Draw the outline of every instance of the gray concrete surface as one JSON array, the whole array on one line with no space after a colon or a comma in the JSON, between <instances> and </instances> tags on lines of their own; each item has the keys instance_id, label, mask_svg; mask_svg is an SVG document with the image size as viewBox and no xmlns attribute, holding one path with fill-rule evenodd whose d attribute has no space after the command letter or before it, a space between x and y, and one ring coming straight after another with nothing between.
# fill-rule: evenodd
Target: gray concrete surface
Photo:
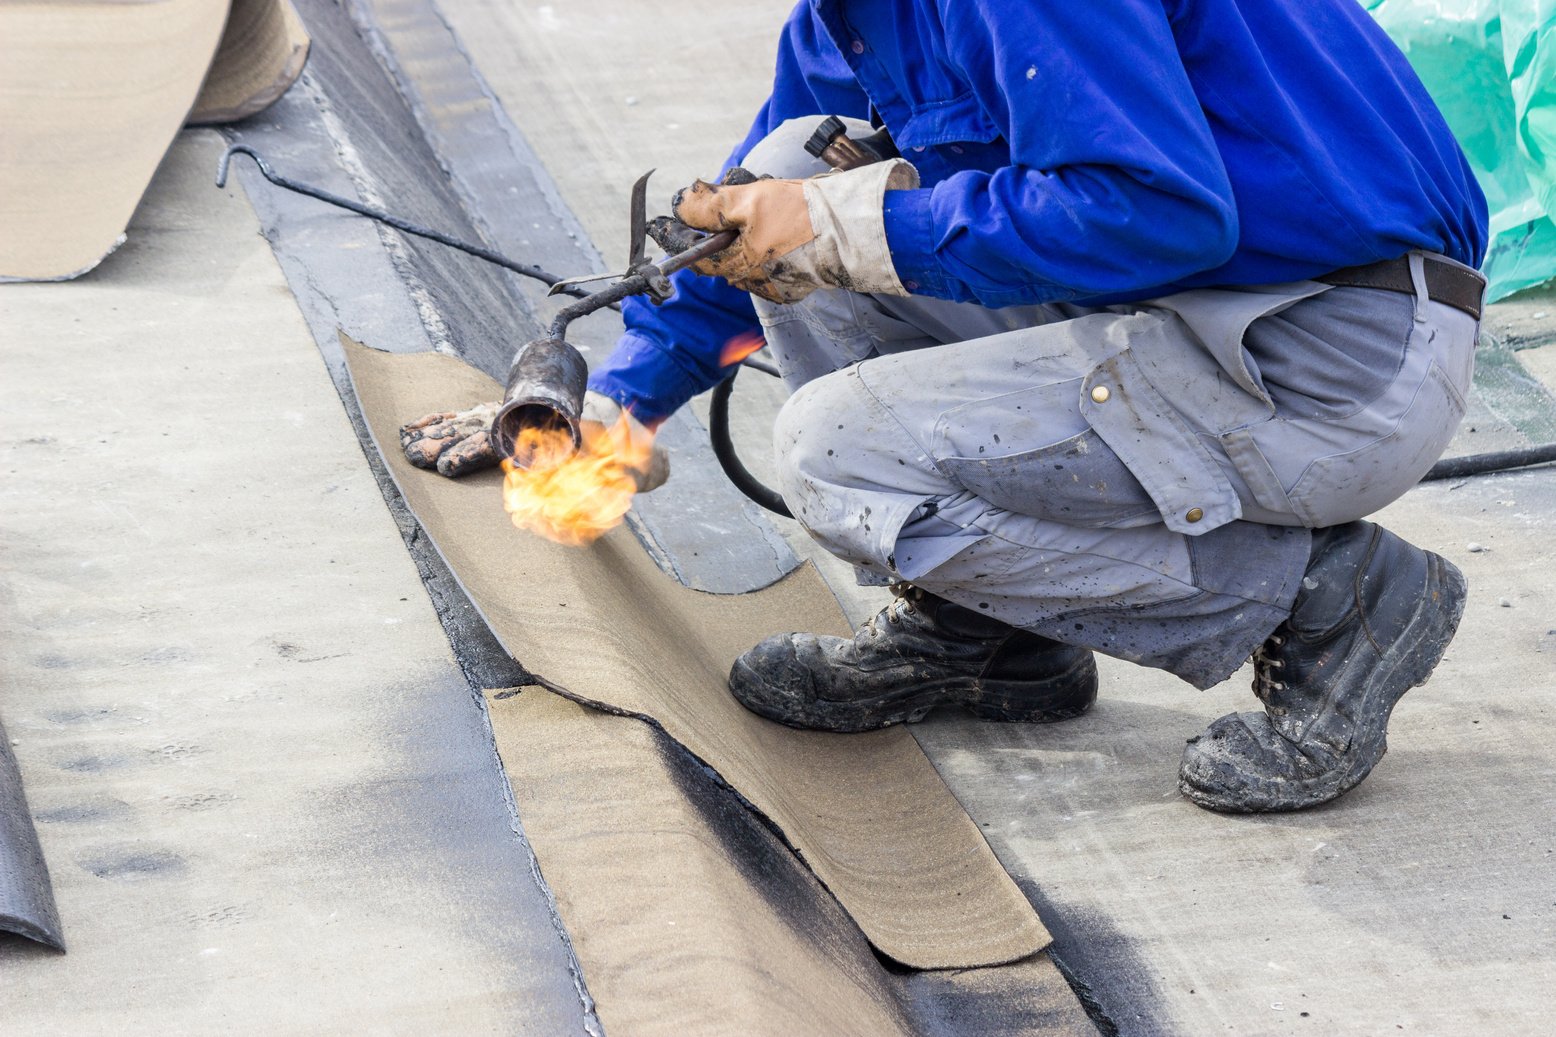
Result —
<instances>
[{"instance_id":1,"label":"gray concrete surface","mask_svg":"<svg viewBox=\"0 0 1556 1037\"><path fill-rule=\"evenodd\" d=\"M1173 783L1183 740L1226 711L1252 707L1245 674L1203 695L1161 674L1107 661L1102 701L1092 715L1064 726L1023 729L934 718L916 733L1058 937L1057 952L1122 1034L1548 1033L1550 994L1556 987L1556 824L1556 716L1556 603L1550 581L1556 547L1556 471L1547 470L1420 488L1383 514L1384 522L1464 566L1473 597L1461 634L1433 682L1404 699L1393 728L1393 751L1363 788L1332 807L1293 817L1237 819L1205 814L1179 798ZM766 91L775 32L790 4L785 0L736 5L664 0L633 5L442 0L441 5L515 123L528 135L586 228L608 248L624 228L626 189L640 170L657 165L660 192L713 169L744 132ZM1497 367L1516 390L1523 369L1551 378L1550 347L1537 348L1556 328L1556 307L1523 299L1500 309ZM1510 418L1498 405L1533 399L1514 391L1508 399L1478 400L1456 453L1527 443L1540 406ZM735 420L751 467L761 470L776 391L748 374L736 396ZM826 570L855 618L876 608L881 593L854 591L836 566Z\"/></svg>"},{"instance_id":2,"label":"gray concrete surface","mask_svg":"<svg viewBox=\"0 0 1556 1037\"><path fill-rule=\"evenodd\" d=\"M0 1028L9 1033L586 1033L589 1026L569 953L509 808L481 708L461 674L295 303L243 195L209 186L220 138L203 131L181 136L131 226L129 242L84 281L0 288L0 701L52 872L70 953L64 956L0 936Z\"/></svg>"},{"instance_id":3,"label":"gray concrete surface","mask_svg":"<svg viewBox=\"0 0 1556 1037\"><path fill-rule=\"evenodd\" d=\"M563 3L516 0L442 0L438 5L504 106L555 179L562 194L609 264L621 264L627 251L629 189L642 172L655 168L649 196L650 215L667 211L670 194L698 176L711 177L746 132L769 91L779 27L794 4L788 0L746 0L737 4L712 0L575 0ZM376 10L387 11L395 0L371 0Z\"/></svg>"},{"instance_id":4,"label":"gray concrete surface","mask_svg":"<svg viewBox=\"0 0 1556 1037\"><path fill-rule=\"evenodd\" d=\"M1549 341L1549 337L1556 337L1556 318L1552 318L1551 326L1547 331L1547 340L1538 345L1518 353L1518 360L1531 375L1541 381L1544 385L1556 393L1556 345Z\"/></svg>"}]
</instances>

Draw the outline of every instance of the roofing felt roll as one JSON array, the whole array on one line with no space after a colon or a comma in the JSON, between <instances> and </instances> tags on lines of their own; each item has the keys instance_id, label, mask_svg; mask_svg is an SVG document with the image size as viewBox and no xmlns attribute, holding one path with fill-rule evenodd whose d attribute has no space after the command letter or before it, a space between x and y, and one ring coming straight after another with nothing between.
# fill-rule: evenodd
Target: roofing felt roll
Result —
<instances>
[{"instance_id":1,"label":"roofing felt roll","mask_svg":"<svg viewBox=\"0 0 1556 1037\"><path fill-rule=\"evenodd\" d=\"M260 112L279 98L301 74L311 42L290 0L233 0L220 44L187 121L194 126L235 121Z\"/></svg>"},{"instance_id":2,"label":"roofing felt roll","mask_svg":"<svg viewBox=\"0 0 1556 1037\"><path fill-rule=\"evenodd\" d=\"M4 729L0 725L0 930L10 931L63 951L64 944L50 879L22 786L21 776Z\"/></svg>"},{"instance_id":3,"label":"roofing felt roll","mask_svg":"<svg viewBox=\"0 0 1556 1037\"><path fill-rule=\"evenodd\" d=\"M847 623L815 571L806 566L761 592L723 597L689 590L661 572L625 529L617 529L586 549L560 547L514 528L500 506L500 473L490 472L453 480L409 466L398 444L399 425L423 414L472 405L502 395L494 380L450 357L436 354L390 355L367 349L342 337L351 377L370 430L409 507L503 645L522 665L581 702L653 719L773 820L881 953L915 968L956 968L1012 961L1040 950L1050 941L1046 930L909 733L901 728L850 736L792 730L749 714L727 693L726 678L732 659L765 635L794 629L847 634Z\"/></svg>"},{"instance_id":4,"label":"roofing felt roll","mask_svg":"<svg viewBox=\"0 0 1556 1037\"><path fill-rule=\"evenodd\" d=\"M0 264L0 280L66 280L92 269L123 240L124 230L149 181L193 104L214 54L227 15L226 4L205 0L157 0L139 3L90 1L63 3L21 1L0 4Z\"/></svg>"},{"instance_id":5,"label":"roofing felt roll","mask_svg":"<svg viewBox=\"0 0 1556 1037\"><path fill-rule=\"evenodd\" d=\"M120 243L133 211L174 136L186 119L201 123L230 121L254 114L275 101L300 74L308 51L308 37L289 0L234 0L231 11L215 0L21 2L0 3L0 210L0 280L65 280L89 271Z\"/></svg>"}]
</instances>

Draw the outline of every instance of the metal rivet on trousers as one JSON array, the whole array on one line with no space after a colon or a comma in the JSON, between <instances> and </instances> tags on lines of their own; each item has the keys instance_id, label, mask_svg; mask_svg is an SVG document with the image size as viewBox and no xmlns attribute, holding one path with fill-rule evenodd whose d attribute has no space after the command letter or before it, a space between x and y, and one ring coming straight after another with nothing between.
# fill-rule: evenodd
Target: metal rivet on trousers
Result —
<instances>
[{"instance_id":1,"label":"metal rivet on trousers","mask_svg":"<svg viewBox=\"0 0 1556 1037\"><path fill-rule=\"evenodd\" d=\"M1091 399L1098 404L1104 403L1109 399L1111 394L1109 389L1105 386L1095 386L1090 393Z\"/></svg>"},{"instance_id":2,"label":"metal rivet on trousers","mask_svg":"<svg viewBox=\"0 0 1556 1037\"><path fill-rule=\"evenodd\" d=\"M1196 523L1202 520L1204 514L1201 508L1196 507L1191 509L1186 512L1185 517L1186 521L1190 523Z\"/></svg>"}]
</instances>

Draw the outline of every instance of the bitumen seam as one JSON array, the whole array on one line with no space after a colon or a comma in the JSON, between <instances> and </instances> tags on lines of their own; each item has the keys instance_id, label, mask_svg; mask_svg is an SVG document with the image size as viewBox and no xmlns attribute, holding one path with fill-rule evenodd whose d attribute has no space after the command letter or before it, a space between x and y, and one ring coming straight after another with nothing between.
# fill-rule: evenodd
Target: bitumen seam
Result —
<instances>
[{"instance_id":1,"label":"bitumen seam","mask_svg":"<svg viewBox=\"0 0 1556 1037\"><path fill-rule=\"evenodd\" d=\"M568 971L580 1004L584 1032L590 1037L604 1037L603 1025L598 1017L595 1002L589 991L570 933L563 922L554 892L544 875L540 863L524 830L510 784L504 780L499 783L512 831L525 852L534 881L544 897L552 926L565 951ZM492 764L500 775L504 772L496 744L486 703L477 688L472 687L472 691L479 700Z\"/></svg>"}]
</instances>

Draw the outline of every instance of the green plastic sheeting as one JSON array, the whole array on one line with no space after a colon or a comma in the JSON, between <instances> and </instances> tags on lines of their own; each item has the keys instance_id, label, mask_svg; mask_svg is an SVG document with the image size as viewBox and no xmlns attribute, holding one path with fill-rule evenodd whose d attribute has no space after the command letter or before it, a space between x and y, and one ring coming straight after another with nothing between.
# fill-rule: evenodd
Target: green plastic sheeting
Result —
<instances>
[{"instance_id":1,"label":"green plastic sheeting","mask_svg":"<svg viewBox=\"0 0 1556 1037\"><path fill-rule=\"evenodd\" d=\"M1364 6L1400 46L1438 104L1468 156L1488 199L1492 240L1485 265L1492 301L1556 277L1556 226L1550 215L1556 208L1556 39L1556 0L1363 0Z\"/></svg>"}]
</instances>

